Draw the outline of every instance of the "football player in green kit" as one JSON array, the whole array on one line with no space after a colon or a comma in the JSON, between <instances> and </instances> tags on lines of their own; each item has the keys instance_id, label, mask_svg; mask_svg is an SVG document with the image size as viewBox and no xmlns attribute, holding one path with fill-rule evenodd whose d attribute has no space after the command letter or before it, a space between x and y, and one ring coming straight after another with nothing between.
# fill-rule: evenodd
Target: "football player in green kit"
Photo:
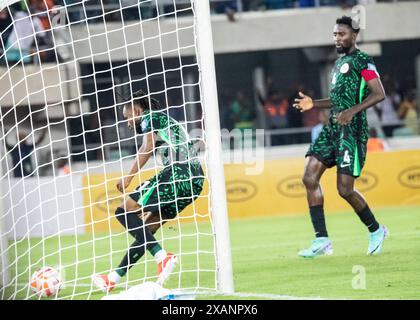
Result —
<instances>
[{"instance_id":1,"label":"football player in green kit","mask_svg":"<svg viewBox=\"0 0 420 320\"><path fill-rule=\"evenodd\" d=\"M305 258L311 258L321 255L332 255L332 243L328 236L324 214L324 199L319 180L327 168L337 166L337 188L340 196L349 203L369 231L368 255L380 253L384 240L388 233L386 228L378 223L364 198L354 187L355 179L359 177L366 158L368 135L368 125L366 115L366 109L373 106L385 98L385 93L378 73L372 58L356 47L356 40L360 29L355 26L351 17L344 16L337 19L333 31L333 36L337 52L342 56L336 60L330 79L330 91L329 98L316 100L300 92L293 106L303 112L313 108L330 108L329 122L324 127L317 140L312 143L307 153L303 180L306 190L311 219L315 232L315 238L309 248L300 251L298 255Z\"/></svg>"},{"instance_id":2,"label":"football player in green kit","mask_svg":"<svg viewBox=\"0 0 420 320\"><path fill-rule=\"evenodd\" d=\"M136 134L143 135L143 141L136 158L129 173L116 184L117 189L123 193L151 156L160 154L164 168L154 176L144 182L128 195L116 210L115 215L117 219L133 237L134 241L116 269L105 275L93 275L93 281L98 288L105 292L110 292L126 274L131 267L148 251L153 255L157 264L158 283L162 285L167 279L177 263L177 256L164 250L153 235L163 224L172 219L196 199L202 191L204 180L204 173L199 160L197 151L185 128L179 123L162 110L160 103L155 99L149 98L147 94L140 90L134 94L130 102L124 105L123 114L129 128ZM144 214L140 217L139 212Z\"/></svg>"}]
</instances>

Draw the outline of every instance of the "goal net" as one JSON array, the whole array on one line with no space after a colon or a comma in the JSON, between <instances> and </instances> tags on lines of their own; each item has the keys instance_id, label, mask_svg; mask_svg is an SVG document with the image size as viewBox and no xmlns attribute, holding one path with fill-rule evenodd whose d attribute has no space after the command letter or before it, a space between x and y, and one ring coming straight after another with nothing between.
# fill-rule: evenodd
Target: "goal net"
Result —
<instances>
[{"instance_id":1,"label":"goal net","mask_svg":"<svg viewBox=\"0 0 420 320\"><path fill-rule=\"evenodd\" d=\"M175 147L176 139L157 144L154 153L123 194L115 186L130 170L143 139L143 135L134 135L129 129L121 106L132 103L133 92L143 89L149 100L158 99L163 107L159 112L173 119L188 133L204 172L204 187L199 197L174 218L169 220L155 232L155 236L162 247L178 256L178 265L164 287L199 292L233 292L233 287L224 180L220 149L220 137L209 7L208 1L184 0L131 0L101 1L63 0L17 1L0 1L2 24L0 54L0 232L0 299L38 299L30 286L31 275L38 269L48 266L59 270L62 280L61 291L52 297L56 299L100 299L104 294L95 287L91 279L92 274L106 274L116 269L134 239L117 221L114 212L132 190L174 162L161 162L159 154ZM124 290L134 285L156 280L156 262L148 251L129 271L115 291ZM161 209L165 203L159 200L159 215L163 220Z\"/></svg>"}]
</instances>

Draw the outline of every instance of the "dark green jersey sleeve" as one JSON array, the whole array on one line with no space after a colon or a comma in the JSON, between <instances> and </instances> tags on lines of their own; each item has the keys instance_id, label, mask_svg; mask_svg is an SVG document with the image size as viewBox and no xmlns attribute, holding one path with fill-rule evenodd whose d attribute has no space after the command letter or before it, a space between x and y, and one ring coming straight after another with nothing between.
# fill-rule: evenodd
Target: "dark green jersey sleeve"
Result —
<instances>
[{"instance_id":1,"label":"dark green jersey sleeve","mask_svg":"<svg viewBox=\"0 0 420 320\"><path fill-rule=\"evenodd\" d=\"M376 67L373 58L369 56L369 55L365 53L360 51L357 55L353 60L353 65L357 73L361 74L363 70L371 70L376 71Z\"/></svg>"}]
</instances>

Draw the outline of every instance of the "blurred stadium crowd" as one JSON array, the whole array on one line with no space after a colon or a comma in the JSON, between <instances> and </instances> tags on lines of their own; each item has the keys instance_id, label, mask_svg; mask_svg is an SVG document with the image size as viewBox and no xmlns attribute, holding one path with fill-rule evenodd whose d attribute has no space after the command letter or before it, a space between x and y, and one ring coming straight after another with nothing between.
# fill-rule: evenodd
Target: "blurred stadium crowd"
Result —
<instances>
[{"instance_id":1,"label":"blurred stadium crowd","mask_svg":"<svg viewBox=\"0 0 420 320\"><path fill-rule=\"evenodd\" d=\"M53 17L59 13L57 6L68 5L68 18L70 23L76 24L82 21L90 23L102 22L131 21L159 16L170 18L174 15L191 15L191 0L137 1L131 0L119 1L115 0L91 1L83 3L79 0L30 0L18 2L0 12L0 30L1 34L0 57L0 67L10 66L16 63L32 64L60 62L70 58L67 52L54 49L54 43L60 35L52 35L51 26ZM290 106L300 90L315 98L319 98L319 88L312 87L311 83L300 83L292 82L287 86L277 83L275 73L269 73L265 80L265 92L260 92L256 89L250 90L238 90L238 85L230 87L219 85L219 98L221 127L229 129L264 129L268 132L266 146L274 146L301 143L308 143L314 140L322 127L328 120L328 114L314 110L302 114ZM372 128L371 133L373 139L397 136L420 135L419 120L419 106L414 81L405 81L397 80L395 74L381 73L386 93L386 99L375 107L368 110L368 120ZM322 6L331 6L350 7L359 3L371 3L377 1L371 0L215 0L210 2L213 14L226 14L229 21L234 22L239 11L259 11ZM70 126L75 133L83 132L84 139L72 139L73 150L79 150L87 145L100 146L103 133L102 125L116 122L108 112L101 112L99 103L92 103L91 111L99 111L82 116L80 121L72 119ZM95 146L84 156L90 160L100 160L104 158L101 148ZM184 114L178 109L171 110L171 116L182 122ZM29 148L25 154L31 154L34 150ZM73 157L74 161L86 159ZM167 98L176 101L176 96ZM174 105L183 105L178 100ZM31 167L28 175L33 171Z\"/></svg>"}]
</instances>

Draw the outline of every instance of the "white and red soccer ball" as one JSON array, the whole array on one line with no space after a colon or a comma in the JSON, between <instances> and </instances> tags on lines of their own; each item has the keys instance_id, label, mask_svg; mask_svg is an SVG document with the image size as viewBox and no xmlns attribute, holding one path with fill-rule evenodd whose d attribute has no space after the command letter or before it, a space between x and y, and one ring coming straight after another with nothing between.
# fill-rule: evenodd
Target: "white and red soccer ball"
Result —
<instances>
[{"instance_id":1,"label":"white and red soccer ball","mask_svg":"<svg viewBox=\"0 0 420 320\"><path fill-rule=\"evenodd\" d=\"M57 270L51 267L46 266L41 268L34 272L31 279L30 284L32 291L36 293L40 297L50 297L55 295L59 293L62 283L61 275Z\"/></svg>"}]
</instances>

